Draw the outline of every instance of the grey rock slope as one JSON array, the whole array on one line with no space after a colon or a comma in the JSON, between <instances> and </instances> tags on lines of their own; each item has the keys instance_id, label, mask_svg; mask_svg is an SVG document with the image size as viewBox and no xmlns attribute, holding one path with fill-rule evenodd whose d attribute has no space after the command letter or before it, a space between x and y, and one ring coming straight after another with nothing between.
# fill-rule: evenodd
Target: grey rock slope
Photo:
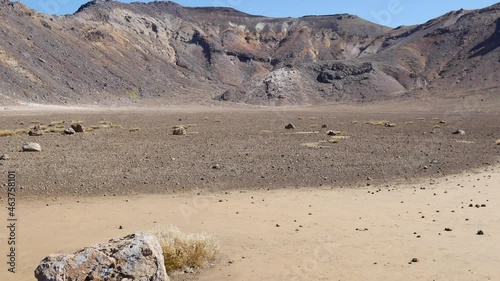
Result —
<instances>
[{"instance_id":1,"label":"grey rock slope","mask_svg":"<svg viewBox=\"0 0 500 281\"><path fill-rule=\"evenodd\" d=\"M75 14L66 16L52 16L38 13L19 3L1 3L0 9L0 103L28 102L64 104L115 104L119 103L168 104L235 102L264 105L317 104L341 101L367 101L421 95L459 95L492 91L499 88L500 26L500 4L480 10L451 12L421 25L390 29L349 14L295 18L272 18L250 15L228 8L186 8L172 2L159 2L126 4L110 1L92 1L81 7Z\"/></svg>"}]
</instances>

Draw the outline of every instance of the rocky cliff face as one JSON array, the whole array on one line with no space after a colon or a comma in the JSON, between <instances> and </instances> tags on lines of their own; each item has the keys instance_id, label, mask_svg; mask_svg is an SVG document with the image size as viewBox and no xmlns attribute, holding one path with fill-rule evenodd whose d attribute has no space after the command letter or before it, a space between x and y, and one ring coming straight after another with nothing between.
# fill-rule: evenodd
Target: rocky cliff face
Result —
<instances>
[{"instance_id":1,"label":"rocky cliff face","mask_svg":"<svg viewBox=\"0 0 500 281\"><path fill-rule=\"evenodd\" d=\"M267 105L310 104L341 101L366 101L425 93L438 95L472 93L499 88L500 4L481 10L452 12L422 25L392 29L374 24L352 15L313 16L300 18L269 18L245 14L229 8L186 8L172 2L159 2L126 4L110 1L92 1L81 7L75 14L61 17L40 14L18 3L0 3L0 103L14 102L102 104L128 103L132 102L162 104L233 102Z\"/></svg>"}]
</instances>

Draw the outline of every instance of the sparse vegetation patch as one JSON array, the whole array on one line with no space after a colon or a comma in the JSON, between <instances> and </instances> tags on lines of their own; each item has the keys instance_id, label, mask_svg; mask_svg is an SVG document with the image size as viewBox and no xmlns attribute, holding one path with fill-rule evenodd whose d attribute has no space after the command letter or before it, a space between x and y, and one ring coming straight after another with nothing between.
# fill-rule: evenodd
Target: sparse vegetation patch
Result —
<instances>
[{"instance_id":1,"label":"sparse vegetation patch","mask_svg":"<svg viewBox=\"0 0 500 281\"><path fill-rule=\"evenodd\" d=\"M368 121L367 124L375 126L386 126L384 125L390 122L385 120L381 120L379 121Z\"/></svg>"},{"instance_id":2,"label":"sparse vegetation patch","mask_svg":"<svg viewBox=\"0 0 500 281\"><path fill-rule=\"evenodd\" d=\"M0 137L11 136L15 135L15 132L10 130L0 130Z\"/></svg>"},{"instance_id":3,"label":"sparse vegetation patch","mask_svg":"<svg viewBox=\"0 0 500 281\"><path fill-rule=\"evenodd\" d=\"M194 270L207 267L216 262L220 249L219 242L211 235L204 233L186 233L182 232L176 227L171 226L164 229L156 230L155 229L154 234L158 240L162 249L165 262L165 267L168 274L185 271L187 269L192 269Z\"/></svg>"}]
</instances>

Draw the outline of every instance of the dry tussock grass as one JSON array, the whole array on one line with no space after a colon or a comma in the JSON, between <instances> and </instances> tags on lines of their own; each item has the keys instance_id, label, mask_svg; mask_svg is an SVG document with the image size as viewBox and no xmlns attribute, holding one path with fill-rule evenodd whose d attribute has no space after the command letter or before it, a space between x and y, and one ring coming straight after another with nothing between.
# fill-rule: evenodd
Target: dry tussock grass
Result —
<instances>
[{"instance_id":1,"label":"dry tussock grass","mask_svg":"<svg viewBox=\"0 0 500 281\"><path fill-rule=\"evenodd\" d=\"M63 127L55 127L49 128L46 130L44 130L44 133L64 133L65 129L64 125Z\"/></svg>"},{"instance_id":2,"label":"dry tussock grass","mask_svg":"<svg viewBox=\"0 0 500 281\"><path fill-rule=\"evenodd\" d=\"M65 123L65 121L63 120L55 120L57 121L53 121L49 124L52 126L61 125Z\"/></svg>"},{"instance_id":3,"label":"dry tussock grass","mask_svg":"<svg viewBox=\"0 0 500 281\"><path fill-rule=\"evenodd\" d=\"M368 121L367 124L375 126L384 126L389 123L390 123L389 121L385 120L381 120L379 121Z\"/></svg>"},{"instance_id":4,"label":"dry tussock grass","mask_svg":"<svg viewBox=\"0 0 500 281\"><path fill-rule=\"evenodd\" d=\"M11 136L15 135L15 132L10 130L0 130L0 137Z\"/></svg>"},{"instance_id":5,"label":"dry tussock grass","mask_svg":"<svg viewBox=\"0 0 500 281\"><path fill-rule=\"evenodd\" d=\"M163 251L164 260L167 273L182 271L187 268L191 268L194 269L206 267L215 262L220 251L219 242L211 235L204 233L186 233L182 232L176 227L171 226L161 229L155 230L153 234L155 235L159 242Z\"/></svg>"}]
</instances>

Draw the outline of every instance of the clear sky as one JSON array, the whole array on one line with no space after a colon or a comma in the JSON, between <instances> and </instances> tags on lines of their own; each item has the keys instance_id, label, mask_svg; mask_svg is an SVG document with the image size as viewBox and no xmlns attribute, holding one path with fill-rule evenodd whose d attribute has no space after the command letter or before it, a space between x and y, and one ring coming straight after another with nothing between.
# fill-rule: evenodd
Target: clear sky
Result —
<instances>
[{"instance_id":1,"label":"clear sky","mask_svg":"<svg viewBox=\"0 0 500 281\"><path fill-rule=\"evenodd\" d=\"M483 8L495 4L498 0L356 0L347 1L343 0L177 0L173 1L185 6L225 6L234 8L247 13L275 17L298 17L306 15L318 15L347 13L357 15L365 19L384 25L395 27L402 25L420 24L453 10ZM75 12L79 6L86 2L86 0L22 0L23 3L38 11L50 14L69 14ZM124 0L120 2L138 2L136 1Z\"/></svg>"}]
</instances>

